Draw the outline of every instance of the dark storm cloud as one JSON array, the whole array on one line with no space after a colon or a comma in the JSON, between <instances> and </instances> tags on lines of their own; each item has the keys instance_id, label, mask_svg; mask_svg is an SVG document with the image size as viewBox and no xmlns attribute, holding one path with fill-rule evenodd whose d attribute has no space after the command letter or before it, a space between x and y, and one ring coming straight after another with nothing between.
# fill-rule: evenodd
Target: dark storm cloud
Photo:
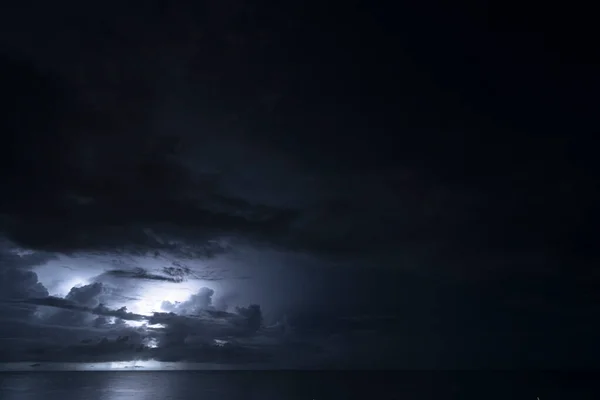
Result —
<instances>
[{"instance_id":1,"label":"dark storm cloud","mask_svg":"<svg viewBox=\"0 0 600 400\"><path fill-rule=\"evenodd\" d=\"M182 265L180 262L173 262L173 266L166 266L161 269L162 274L157 273L153 273L141 267L137 267L130 269L113 269L107 271L97 278L109 277L126 279L154 281L176 283L180 283L189 279L193 279L205 281L217 281L226 279L225 271L211 271L207 270L201 271L193 271L190 267ZM242 279L245 277L227 277L227 279Z\"/></svg>"},{"instance_id":2,"label":"dark storm cloud","mask_svg":"<svg viewBox=\"0 0 600 400\"><path fill-rule=\"evenodd\" d=\"M75 315L79 315L92 314L102 316L116 317L123 320L141 321L146 319L148 317L132 313L127 312L126 307L115 310L108 309L104 305L100 304L94 307L90 307L78 304L67 299L51 297L24 300L25 303L56 308L68 311L68 313L62 313L52 314L50 318L51 321L59 325L64 325L65 318L69 318ZM84 319L77 319L75 326L76 325L85 321Z\"/></svg>"},{"instance_id":3,"label":"dark storm cloud","mask_svg":"<svg viewBox=\"0 0 600 400\"><path fill-rule=\"evenodd\" d=\"M7 83L13 97L18 99L37 98L39 103L16 105L14 120L28 119L38 126L11 125L3 146L4 184L11 196L5 197L0 205L4 216L2 226L8 237L23 246L43 250L63 252L83 251L174 252L187 257L210 257L227 250L215 240L222 236L234 236L268 242L285 233L294 213L289 210L250 204L242 199L230 198L218 193L218 185L211 176L195 173L182 165L168 144L173 140L150 133L127 133L129 137L103 136L105 143L94 146L95 158L78 161L79 155L89 143L79 144L84 133L65 126L64 122L74 110L68 106L58 106L56 100L68 90L58 77L45 77L26 61L16 64L4 58L2 62ZM26 138L44 130L43 136ZM86 169L80 163L94 162ZM41 114L29 119L26 113Z\"/></svg>"},{"instance_id":4,"label":"dark storm cloud","mask_svg":"<svg viewBox=\"0 0 600 400\"><path fill-rule=\"evenodd\" d=\"M588 140L583 140L590 114L589 104L573 93L598 84L586 68L564 81L556 95L543 95L541 81L553 70L538 59L512 81L496 66L516 57L501 46L486 46L480 63L458 64L480 48L480 34L459 38L449 33L443 44L427 42L415 49L392 34L393 44L371 31L372 24L392 29L385 15L346 9L352 30L340 32L307 24L295 14L296 6L276 8L238 2L232 7L210 2L202 9L172 7L169 12L118 8L123 19L108 17L115 13L110 4L82 14L78 23L55 34L43 51L32 45L35 32L24 32L20 43L38 62L15 62L5 57L3 65L16 110L29 123L7 136L3 161L13 200L3 199L7 230L13 238L32 247L65 251L88 250L112 251L123 250L145 252L153 248L180 251L186 246L191 257L205 257L227 251L207 245L214 237L233 236L272 246L351 257L362 252L382 258L403 252L407 264L423 258L422 265L453 259L455 264L471 262L487 252L542 253L565 259L576 253L593 256L593 224L588 217L597 199ZM407 17L421 11L407 9L402 23L417 30L422 19ZM482 92L482 79L498 90L497 97ZM531 89L529 95L517 99L512 91L521 86ZM264 98L277 98L275 105L263 106ZM51 65L57 72L55 76L40 70ZM566 164L573 157L581 161L577 168ZM466 58L446 56L453 51ZM37 100L23 107L27 97ZM38 137L40 129L51 133ZM155 235L142 233L150 227Z\"/></svg>"},{"instance_id":5,"label":"dark storm cloud","mask_svg":"<svg viewBox=\"0 0 600 400\"><path fill-rule=\"evenodd\" d=\"M35 252L25 249L19 247L9 241L2 238L0 241L0 268L6 267L17 268L22 268L26 269L40 265L56 258L54 254L42 252Z\"/></svg>"},{"instance_id":6,"label":"dark storm cloud","mask_svg":"<svg viewBox=\"0 0 600 400\"><path fill-rule=\"evenodd\" d=\"M269 7L210 2L207 12L172 7L168 11L104 6L69 15L9 21L8 14L0 16L13 31L10 47L23 47L22 54L3 53L0 68L5 104L0 143L0 231L19 247L38 251L30 254L0 250L0 286L3 359L98 360L149 358L165 360L305 362L314 366L497 367L592 364L593 320L597 299L598 187L592 127L596 118L589 100L572 89L553 92L547 88L570 85L539 80L552 75L543 61L521 74L509 74L514 57L480 34L444 35L434 44L422 35L391 34L393 25L436 31L408 12L358 16L346 21L348 8L336 10L334 19L350 27L343 33L298 17L281 17ZM121 306L140 300L151 285L185 285L194 279L229 284L229 294L205 287L182 303L163 303L164 312L142 317ZM251 289L229 282L224 270L213 273L189 262L240 257L244 276L257 276L248 248L269 254L255 262L266 264L263 280ZM51 260L55 253L81 256L58 276L74 288L43 287L30 269ZM574 78L570 86L596 87L597 77L565 67ZM302 273L289 260L272 253L302 253ZM418 50L404 42L412 36L424 39ZM505 47L530 53L531 48L514 43ZM95 265L86 265L90 257L104 257ZM514 96L529 87L531 95ZM577 270L579 282L567 278ZM65 299L48 295L60 291Z\"/></svg>"},{"instance_id":7,"label":"dark storm cloud","mask_svg":"<svg viewBox=\"0 0 600 400\"><path fill-rule=\"evenodd\" d=\"M375 293L365 285L346 291L355 306L349 307L341 303L334 307L304 308L270 326L264 325L260 306L239 307L232 312L215 310L212 305L213 290L204 287L186 302L171 304L173 312L156 313L149 317L128 313L126 308L112 309L97 303L102 294L101 285L96 283L72 289L67 298L46 297L25 299L25 304L48 307L59 311L24 322L22 313L18 319L5 319L1 336L3 342L13 340L12 347L2 352L2 360L68 361L108 361L142 359L173 361L240 363L253 362L269 363L276 366L338 368L377 366L395 368L447 368L458 365L468 368L474 365L502 365L508 367L524 362L533 367L541 365L572 365L590 361L580 351L592 338L584 332L584 318L595 311L580 309L581 300L574 298L571 310L563 310L558 321L555 305L565 303L556 297L565 286L549 276L545 282L533 282L525 287L509 280L505 284L512 288L513 296L509 299L502 297L503 290L495 283L479 289L478 304L472 304L469 285L459 291L451 286L441 286L432 293L423 293L418 310L408 304L401 310L389 309L384 296L374 299L380 303L376 309L365 308L369 303L360 298ZM564 351L547 349L544 358L539 352L560 338L571 340L579 338L573 349L580 355L569 364ZM537 356L530 359L509 360L504 354L518 342ZM471 348L479 340L478 346L487 346L494 342L496 351L486 350L485 357L462 351L460 363L456 363L457 349ZM417 282L407 282L402 294L413 301L417 298L409 290L424 290ZM127 327L123 321L146 322L141 328ZM378 283L379 291L388 291L394 285ZM544 331L551 327L555 330L553 336ZM561 325L567 320L573 322L569 327ZM13 314L2 314L9 318L18 318ZM510 326L510 333L501 327ZM15 331L20 339L15 342ZM148 348L151 343L158 348Z\"/></svg>"},{"instance_id":8,"label":"dark storm cloud","mask_svg":"<svg viewBox=\"0 0 600 400\"><path fill-rule=\"evenodd\" d=\"M163 310L170 312L176 312L188 314L192 314L198 310L203 310L208 309L212 307L212 297L214 294L214 290L205 287L201 288L199 292L193 295L187 300L184 302L173 304L169 302L163 302Z\"/></svg>"},{"instance_id":9,"label":"dark storm cloud","mask_svg":"<svg viewBox=\"0 0 600 400\"><path fill-rule=\"evenodd\" d=\"M31 297L19 300L8 299L2 305L35 305L43 308L36 318L29 314L29 319L23 319L25 314L2 314L3 323L10 324L10 329L3 329L0 335L2 343L13 341L11 348L1 352L1 361L20 360L51 361L84 361L93 362L140 359L173 360L183 361L240 363L264 361L268 355L261 348L235 342L239 338L250 338L263 329L261 309L258 305L239 307L233 312L217 311L211 305L212 290L204 288L184 303L173 304L172 309L178 312L156 313L149 317L128 312L126 308L112 309L98 302L105 292L101 283L97 283L72 288L65 298L49 296L36 297L30 292ZM145 322L138 328L128 326L126 321Z\"/></svg>"},{"instance_id":10,"label":"dark storm cloud","mask_svg":"<svg viewBox=\"0 0 600 400\"><path fill-rule=\"evenodd\" d=\"M365 176L352 172L340 175L339 169L316 171L313 165L294 167L312 145L301 146L297 155L282 152L259 135L256 140L248 140L240 130L245 121L229 123L231 133L221 132L211 119L195 118L196 108L205 102L200 94L180 93L164 75L150 75L132 86L128 84L111 90L132 96L130 103L140 102L145 89L154 97L157 83L165 83L168 96L176 96L177 119L169 115L173 106L155 99L135 113L123 115L116 111L116 103L103 103L106 108L96 116L71 104L51 110L45 102L64 95L70 82L54 76L41 77L30 64L29 71L7 71L16 77L9 87L22 97L29 93L19 86L28 72L39 81L55 83L56 90L37 91L41 84L30 88L30 94L40 99L37 109L47 112L52 117L38 122L49 126L55 140L38 147L44 157L34 159L38 163L22 181L28 184L18 194L28 200L9 205L5 228L12 238L29 247L59 251L123 251L143 253L162 250L192 257L207 257L227 251L212 240L221 236L233 237L272 247L347 256L364 251L375 253L394 240L394 235L411 235L399 229L408 224L404 217L414 213L415 209L407 208L403 216L394 215L390 208L381 204L388 185L375 174ZM258 196L243 187L266 188L272 180L284 189L292 188L296 203L304 203L302 211L288 208L289 196L279 200L285 192L272 187L261 197L271 205L245 199ZM72 127L65 123L70 115L85 115L84 122L94 125L96 133L90 133L89 127ZM87 69L89 92L70 95L71 101L99 90L92 85L102 75ZM153 114L174 124L159 132L148 125ZM186 75L191 69L185 65L182 78L201 93L202 85L191 85L195 77ZM219 80L224 90L236 80L233 72ZM278 164L263 161L287 157L290 161L281 168ZM241 85L245 97L260 96L262 89L255 93ZM95 118L111 122L99 132ZM224 109L217 112L224 122L232 122ZM194 155L185 150L203 147L209 150ZM122 65L123 79L135 72ZM263 110L250 118L270 117L270 113ZM342 157L343 151L319 155L325 157ZM16 173L22 166L14 162L8 167ZM166 64L177 62L166 52ZM117 65L121 56L113 54ZM222 133L222 139L216 137L217 131ZM238 105L225 103L224 108Z\"/></svg>"},{"instance_id":11,"label":"dark storm cloud","mask_svg":"<svg viewBox=\"0 0 600 400\"><path fill-rule=\"evenodd\" d=\"M31 271L22 270L14 268L2 268L0 271L0 297L4 299L17 299L33 297L36 298L48 296L48 292L46 289L38 280L37 274Z\"/></svg>"},{"instance_id":12,"label":"dark storm cloud","mask_svg":"<svg viewBox=\"0 0 600 400\"><path fill-rule=\"evenodd\" d=\"M21 357L43 360L69 360L73 361L85 359L108 360L113 356L117 359L140 358L149 356L142 344L154 340L163 348L178 347L173 353L160 350L161 357L172 360L180 352L185 353L185 347L190 345L192 350L199 346L212 346L215 338L225 338L230 341L234 338L252 336L263 326L260 306L238 307L234 312L216 311L212 305L213 289L203 288L183 303L166 304L170 310L178 312L160 313L146 316L128 312L126 307L110 308L102 304L103 299L111 300L112 293L99 282L73 287L64 298L51 296L38 281L35 272L4 268L2 284L11 284L2 290L2 311L0 315L11 328L1 330L4 342L15 334L22 339L19 345L4 353L4 362L19 356L17 349L22 349ZM135 334L138 339L135 346L116 344L126 340L115 341L116 332L121 332L123 337ZM126 320L145 323L139 328L127 327ZM36 331L39 336L38 343L32 344L30 337ZM87 339L99 336L107 338L100 341ZM68 335L60 335L66 328L71 330ZM246 354L244 349L237 346L242 355ZM229 349L224 352L229 355L233 350ZM186 359L195 360L187 354ZM127 348L135 353L127 353Z\"/></svg>"},{"instance_id":13,"label":"dark storm cloud","mask_svg":"<svg viewBox=\"0 0 600 400\"><path fill-rule=\"evenodd\" d=\"M30 305L13 302L25 299L36 299L45 298L49 294L47 290L38 280L37 276L34 272L15 268L10 268L3 266L0 270L0 316L28 319L35 313L36 309Z\"/></svg>"},{"instance_id":14,"label":"dark storm cloud","mask_svg":"<svg viewBox=\"0 0 600 400\"><path fill-rule=\"evenodd\" d=\"M139 279L144 280L150 280L168 282L177 283L181 282L185 279L184 275L174 277L170 276L165 276L151 273L147 271L142 268L137 268L134 270L111 270L106 272L105 274L111 276L119 278Z\"/></svg>"},{"instance_id":15,"label":"dark storm cloud","mask_svg":"<svg viewBox=\"0 0 600 400\"><path fill-rule=\"evenodd\" d=\"M118 137L108 133L92 136L65 123L76 110L76 96L67 96L67 83L54 76L46 76L27 61L16 62L5 57L2 61L10 97L17 99L35 98L37 103L14 103L15 111L12 120L3 120L10 124L3 148L4 186L11 195L2 201L3 227L9 238L26 247L61 252L85 251L174 252L187 257L211 257L226 250L214 238L232 235L266 240L284 233L293 212L259 205L255 206L241 199L229 198L217 192L218 185L212 176L194 173L182 165L172 149L177 140L160 133L128 131ZM83 160L78 157L95 141L92 154ZM16 124L21 119L31 121L32 126ZM66 96L72 104L56 102ZM192 237L193 245L186 243Z\"/></svg>"},{"instance_id":16,"label":"dark storm cloud","mask_svg":"<svg viewBox=\"0 0 600 400\"><path fill-rule=\"evenodd\" d=\"M149 324L164 324L174 337L184 340L187 336L192 335L198 338L204 337L209 340L218 337L222 338L251 335L255 333L263 326L262 313L259 305L252 305L248 307L237 307L234 312L217 311L211 310L210 299L210 290L201 290L198 295L186 304L176 305L171 308L177 312L154 313L149 319Z\"/></svg>"},{"instance_id":17,"label":"dark storm cloud","mask_svg":"<svg viewBox=\"0 0 600 400\"><path fill-rule=\"evenodd\" d=\"M334 256L347 260L376 257L378 262L394 256L394 263L410 263L420 259L423 265L430 263L434 253L437 260L459 256L458 244L467 249L482 244L481 236L462 229L467 222L479 219L482 210L477 195L444 187L435 179L413 173L414 168L404 168L405 174L399 174L396 168L375 170L371 173L355 168L328 167L315 170L313 165L299 162L309 145L299 148L299 155L291 155L283 168L263 161L279 158L278 147L266 143L263 137L251 142L240 133L224 134L222 139L206 132L201 120L195 119L193 108L202 102L182 100L179 119L193 125L192 130L177 125L164 131L153 130L148 125L152 114L167 106L159 101L137 114L118 116L117 121L99 133L88 133L87 128L70 126L65 122L85 111L69 103L55 106L55 99L65 97L75 104L78 94L69 94L69 82L56 76L44 76L30 63L23 62L27 69L11 66L5 61L7 76L15 76L9 83L14 97L35 96L40 103L16 111L24 114L42 112L47 118L34 118L40 126L14 128L3 149L9 154L31 155L33 163L9 157L6 172L15 201L4 203L4 230L11 239L24 246L48 251L151 254L162 253L188 258L208 258L231 251L231 245L224 245L220 238L230 238L230 243L250 243L254 245ZM288 207L288 200L275 200L282 195L275 187L268 190L262 200L271 200L269 205L247 199L249 191L240 191L244 186L263 187L273 178L295 188L300 206ZM113 274L144 279L162 279L160 274L114 270ZM41 129L47 131L52 140L41 142L35 137L24 138ZM152 78L138 84L151 92L156 89ZM128 86L121 89L137 99L141 94ZM32 80L40 81L38 85L25 85ZM200 148L197 154L186 150ZM205 172L217 166L218 172ZM333 157L344 157L342 151ZM213 147L219 154L210 154Z\"/></svg>"},{"instance_id":18,"label":"dark storm cloud","mask_svg":"<svg viewBox=\"0 0 600 400\"><path fill-rule=\"evenodd\" d=\"M138 348L143 344L146 334L143 329L130 327L123 324L94 324L77 326L50 324L44 321L15 319L11 320L6 319L1 322L8 325L0 333L0 341L4 344L11 343L11 347L3 346L0 355L1 361L22 361L26 360L37 361L80 361L84 357L92 358L89 354L94 354L96 358L108 361L114 355L110 353L105 354L108 359L102 358L102 354L94 353L92 349L107 342L122 342L124 337L128 337L128 344L135 343ZM125 350L118 345L113 350ZM130 352L128 359L134 358Z\"/></svg>"},{"instance_id":19,"label":"dark storm cloud","mask_svg":"<svg viewBox=\"0 0 600 400\"><path fill-rule=\"evenodd\" d=\"M103 293L103 284L95 282L95 283L79 287L74 287L70 290L65 299L84 306L93 307L97 306L99 302L98 300L99 296Z\"/></svg>"}]
</instances>

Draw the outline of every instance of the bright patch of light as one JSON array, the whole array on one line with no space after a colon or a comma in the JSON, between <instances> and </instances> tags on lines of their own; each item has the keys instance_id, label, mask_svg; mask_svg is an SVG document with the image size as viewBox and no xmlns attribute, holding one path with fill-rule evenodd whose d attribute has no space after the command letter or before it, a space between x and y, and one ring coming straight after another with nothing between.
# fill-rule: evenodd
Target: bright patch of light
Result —
<instances>
[{"instance_id":1,"label":"bright patch of light","mask_svg":"<svg viewBox=\"0 0 600 400\"><path fill-rule=\"evenodd\" d=\"M123 265L115 265L115 257L111 255L81 254L69 256L60 255L39 266L35 267L39 282L43 284L51 295L65 298L72 288L83 286L96 282L102 283L105 287L104 295L99 300L109 309L118 309L125 306L128 312L149 317L156 312L167 312L173 308L163 309L163 303L167 302L173 305L187 301L203 287L207 287L214 290L219 288L219 282L201 280L190 276L188 280L177 283L156 281L140 279L120 279L109 275L105 275L106 271L113 269L143 268L153 274L162 275L161 270L172 261L167 257L123 257ZM123 321L129 326L136 328L160 329L162 325L148 325L148 321ZM187 263L192 271L202 271L208 268L206 262L192 261Z\"/></svg>"},{"instance_id":2,"label":"bright patch of light","mask_svg":"<svg viewBox=\"0 0 600 400\"><path fill-rule=\"evenodd\" d=\"M98 270L93 268L93 263L90 267L90 261L81 257L74 257L62 255L34 268L38 277L38 281L46 287L51 295L59 297L65 297L73 287L86 285L92 283L94 277L98 275Z\"/></svg>"},{"instance_id":3,"label":"bright patch of light","mask_svg":"<svg viewBox=\"0 0 600 400\"><path fill-rule=\"evenodd\" d=\"M214 339L214 341L215 345L219 347L223 347L230 342L226 341L228 340Z\"/></svg>"},{"instance_id":4,"label":"bright patch of light","mask_svg":"<svg viewBox=\"0 0 600 400\"><path fill-rule=\"evenodd\" d=\"M51 296L61 297L65 298L72 288L78 288L90 284L91 282L85 279L77 277L72 277L65 280L57 282L52 282L51 284L47 284L47 287ZM40 279L38 280L44 284L44 282Z\"/></svg>"},{"instance_id":5,"label":"bright patch of light","mask_svg":"<svg viewBox=\"0 0 600 400\"><path fill-rule=\"evenodd\" d=\"M78 288L89 284L90 282L81 278L73 278L64 282L62 293L59 293L65 296L66 296L72 288Z\"/></svg>"},{"instance_id":6,"label":"bright patch of light","mask_svg":"<svg viewBox=\"0 0 600 400\"><path fill-rule=\"evenodd\" d=\"M189 299L192 295L198 292L200 288L206 285L198 281L192 281L188 282L177 283L165 282L153 282L149 283L140 289L139 299L127 305L128 311L138 314L149 316L156 312L166 312L162 306L163 302L168 302L173 303L184 302Z\"/></svg>"},{"instance_id":7,"label":"bright patch of light","mask_svg":"<svg viewBox=\"0 0 600 400\"><path fill-rule=\"evenodd\" d=\"M137 360L135 361L123 361L115 362L99 363L95 363L94 367L89 369L108 370L117 370L140 369L159 369L160 365L161 363L153 360Z\"/></svg>"},{"instance_id":8,"label":"bright patch of light","mask_svg":"<svg viewBox=\"0 0 600 400\"><path fill-rule=\"evenodd\" d=\"M216 363L197 363L175 362L166 362L151 360L139 360L135 361L115 362L83 363L42 363L32 368L31 362L4 362L0 363L0 371L10 371L14 372L21 371L25 371L29 372L33 370L40 371L100 371L123 370L147 370L151 371L168 370L232 370L240 368L236 365L232 365ZM271 368L271 366L254 366L253 368L260 369Z\"/></svg>"},{"instance_id":9,"label":"bright patch of light","mask_svg":"<svg viewBox=\"0 0 600 400\"><path fill-rule=\"evenodd\" d=\"M155 338L148 338L143 341L143 343L144 345L149 348L157 348L158 346L158 340Z\"/></svg>"},{"instance_id":10,"label":"bright patch of light","mask_svg":"<svg viewBox=\"0 0 600 400\"><path fill-rule=\"evenodd\" d=\"M123 321L126 325L135 328L141 328L160 329L164 329L166 325L162 324L149 324L145 321L125 320Z\"/></svg>"},{"instance_id":11,"label":"bright patch of light","mask_svg":"<svg viewBox=\"0 0 600 400\"><path fill-rule=\"evenodd\" d=\"M142 327L146 325L146 322L144 321L124 320L125 324L131 327L137 328Z\"/></svg>"}]
</instances>

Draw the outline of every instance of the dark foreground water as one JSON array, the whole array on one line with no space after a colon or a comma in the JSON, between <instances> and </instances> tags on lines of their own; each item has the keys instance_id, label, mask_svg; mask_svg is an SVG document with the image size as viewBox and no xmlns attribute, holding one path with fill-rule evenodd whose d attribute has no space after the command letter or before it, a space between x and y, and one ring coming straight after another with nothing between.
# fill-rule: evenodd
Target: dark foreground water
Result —
<instances>
[{"instance_id":1,"label":"dark foreground water","mask_svg":"<svg viewBox=\"0 0 600 400\"><path fill-rule=\"evenodd\" d=\"M514 400L521 399L536 400L567 399L571 400L600 398L600 376L593 373L537 373L469 372L451 373L437 372L273 372L265 371L243 372L237 371L217 372L195 371L155 371L55 372L0 372L0 400L67 400L71 399L92 400L151 400L188 399L201 400L258 399L262 400L281 399L331 400L336 399L477 399L485 400L498 399Z\"/></svg>"}]
</instances>

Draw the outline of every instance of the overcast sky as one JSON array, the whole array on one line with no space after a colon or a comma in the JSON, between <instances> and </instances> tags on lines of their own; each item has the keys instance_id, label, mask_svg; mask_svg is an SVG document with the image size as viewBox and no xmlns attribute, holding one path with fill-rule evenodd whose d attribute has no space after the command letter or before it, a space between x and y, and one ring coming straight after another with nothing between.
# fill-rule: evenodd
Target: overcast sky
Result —
<instances>
[{"instance_id":1,"label":"overcast sky","mask_svg":"<svg viewBox=\"0 0 600 400\"><path fill-rule=\"evenodd\" d=\"M501 11L442 9L435 13L415 6L374 9L356 6L311 8L299 2L274 7L257 1L200 1L196 7L131 7L120 3L20 2L1 13L2 76L5 100L1 149L0 246L0 361L55 362L93 362L147 360L245 366L340 368L492 368L597 366L598 299L596 118L598 80L586 51L551 31L541 15L526 21L538 34L524 34L524 21Z\"/></svg>"}]
</instances>

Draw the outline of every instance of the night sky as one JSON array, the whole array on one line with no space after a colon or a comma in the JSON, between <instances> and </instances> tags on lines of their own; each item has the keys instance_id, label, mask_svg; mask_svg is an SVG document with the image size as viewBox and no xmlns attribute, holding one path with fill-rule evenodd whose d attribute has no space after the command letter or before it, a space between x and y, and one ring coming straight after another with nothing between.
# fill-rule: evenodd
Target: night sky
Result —
<instances>
[{"instance_id":1,"label":"night sky","mask_svg":"<svg viewBox=\"0 0 600 400\"><path fill-rule=\"evenodd\" d=\"M405 368L410 369L559 368L598 367L599 258L598 99L600 84L595 46L591 42L591 15L545 5L515 9L484 2L478 8L422 2L325 3L214 0L193 2L13 2L0 13L0 54L3 104L0 165L0 362L75 363L150 360L252 368Z\"/></svg>"}]
</instances>

